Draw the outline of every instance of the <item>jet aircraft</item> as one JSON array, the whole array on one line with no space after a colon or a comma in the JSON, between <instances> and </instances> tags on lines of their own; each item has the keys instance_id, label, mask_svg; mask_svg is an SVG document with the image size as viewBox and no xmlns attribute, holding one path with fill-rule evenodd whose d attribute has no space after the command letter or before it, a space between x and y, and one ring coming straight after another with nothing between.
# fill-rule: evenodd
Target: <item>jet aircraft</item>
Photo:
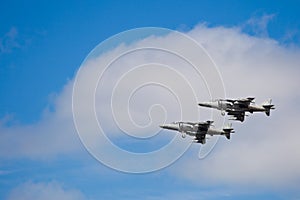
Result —
<instances>
[{"instance_id":1,"label":"jet aircraft","mask_svg":"<svg viewBox=\"0 0 300 200\"><path fill-rule=\"evenodd\" d=\"M204 144L206 143L206 135L211 135L209 136L218 135L225 135L226 139L230 139L230 134L235 132L233 128L232 128L231 124L226 127L222 129L215 129L211 128L213 121L207 121L203 122L172 122L174 123L160 125L161 128L166 129L178 131L182 134L183 139L184 138L188 135L194 137L194 142Z\"/></svg>"},{"instance_id":2,"label":"jet aircraft","mask_svg":"<svg viewBox=\"0 0 300 200\"><path fill-rule=\"evenodd\" d=\"M221 114L224 116L227 111L228 115L232 116L231 120L238 120L242 122L244 121L246 114L246 112L250 112L251 114L254 112L265 112L267 116L270 116L270 111L271 109L275 109L274 105L272 105L272 100L270 99L260 105L255 104L254 101L255 97L246 97L248 98L238 99L218 99L213 101L207 102L202 102L198 104L199 106L213 108L220 110L221 110Z\"/></svg>"}]
</instances>

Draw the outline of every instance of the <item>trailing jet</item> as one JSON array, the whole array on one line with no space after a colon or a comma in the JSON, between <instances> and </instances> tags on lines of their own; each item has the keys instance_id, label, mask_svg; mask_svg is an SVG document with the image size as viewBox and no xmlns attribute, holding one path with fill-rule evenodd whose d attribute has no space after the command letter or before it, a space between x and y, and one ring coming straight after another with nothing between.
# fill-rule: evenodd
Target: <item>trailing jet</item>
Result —
<instances>
[{"instance_id":1,"label":"trailing jet","mask_svg":"<svg viewBox=\"0 0 300 200\"><path fill-rule=\"evenodd\" d=\"M275 109L274 105L272 105L272 100L270 99L265 102L261 105L256 105L254 102L255 97L246 97L248 98L240 99L219 99L212 101L208 102L204 102L197 104L200 106L218 109L219 110L221 110L221 114L224 116L227 111L227 114L233 117L232 120L238 120L242 122L243 122L246 115L245 113L249 111L252 115L253 112L265 112L267 116L270 116L270 111L271 109Z\"/></svg>"},{"instance_id":2,"label":"trailing jet","mask_svg":"<svg viewBox=\"0 0 300 200\"><path fill-rule=\"evenodd\" d=\"M233 128L232 128L231 124L224 128L220 130L211 128L213 121L208 121L204 122L174 122L170 124L168 124L160 125L161 128L166 129L178 131L181 133L183 138L187 137L186 136L186 135L193 136L194 138L194 142L204 144L206 143L206 135L211 135L209 136L218 135L225 135L227 139L230 139L230 134L235 132Z\"/></svg>"}]
</instances>

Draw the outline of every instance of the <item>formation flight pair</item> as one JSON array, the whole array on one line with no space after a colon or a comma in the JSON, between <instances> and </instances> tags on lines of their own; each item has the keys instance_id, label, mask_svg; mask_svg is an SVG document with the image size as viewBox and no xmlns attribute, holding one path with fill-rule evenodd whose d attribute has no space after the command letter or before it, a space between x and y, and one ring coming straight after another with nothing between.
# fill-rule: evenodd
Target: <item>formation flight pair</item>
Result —
<instances>
[{"instance_id":1,"label":"formation flight pair","mask_svg":"<svg viewBox=\"0 0 300 200\"><path fill-rule=\"evenodd\" d=\"M254 97L249 97L241 99L219 99L212 101L208 102L204 102L197 104L200 106L212 108L216 109L221 110L221 114L224 116L227 111L228 115L232 116L231 120L237 120L243 122L245 118L247 112L251 113L256 112L265 112L267 116L270 116L270 110L275 109L271 102L271 99L267 100L267 101L260 105L255 104ZM183 138L187 135L194 137L194 142L204 144L206 143L206 135L211 135L209 136L218 135L224 135L227 139L231 139L230 138L231 133L234 133L234 129L232 128L231 124L221 129L216 129L212 128L213 121L208 121L204 122L175 122L168 124L160 125L160 127L164 129L173 130L177 131L181 133Z\"/></svg>"}]
</instances>

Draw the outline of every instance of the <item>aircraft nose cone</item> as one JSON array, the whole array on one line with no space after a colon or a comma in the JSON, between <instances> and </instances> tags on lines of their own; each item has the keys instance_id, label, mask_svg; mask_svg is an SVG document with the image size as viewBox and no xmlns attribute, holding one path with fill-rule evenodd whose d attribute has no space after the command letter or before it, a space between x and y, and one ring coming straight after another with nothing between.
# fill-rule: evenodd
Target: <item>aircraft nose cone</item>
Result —
<instances>
[{"instance_id":1,"label":"aircraft nose cone","mask_svg":"<svg viewBox=\"0 0 300 200\"><path fill-rule=\"evenodd\" d=\"M163 124L158 126L162 127L160 128L171 130L176 130L177 131L179 129L178 124Z\"/></svg>"},{"instance_id":2,"label":"aircraft nose cone","mask_svg":"<svg viewBox=\"0 0 300 200\"><path fill-rule=\"evenodd\" d=\"M210 103L206 102L201 102L197 104L200 106L207 107L211 107Z\"/></svg>"}]
</instances>

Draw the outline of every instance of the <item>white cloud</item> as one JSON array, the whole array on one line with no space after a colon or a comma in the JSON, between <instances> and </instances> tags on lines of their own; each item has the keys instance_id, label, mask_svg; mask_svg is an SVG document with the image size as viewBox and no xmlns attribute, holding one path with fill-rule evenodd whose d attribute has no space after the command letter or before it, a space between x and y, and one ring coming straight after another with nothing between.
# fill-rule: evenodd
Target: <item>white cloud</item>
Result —
<instances>
[{"instance_id":1,"label":"white cloud","mask_svg":"<svg viewBox=\"0 0 300 200\"><path fill-rule=\"evenodd\" d=\"M17 158L28 157L34 159L42 159L46 160L57 155L72 153L76 152L81 149L81 145L73 124L71 107L71 103L72 81L65 86L65 87L61 94L57 98L55 104L55 111L51 112L46 109L44 112L44 117L37 123L29 125L25 125L5 126L5 119L0 127L0 157L5 158Z\"/></svg>"},{"instance_id":2,"label":"white cloud","mask_svg":"<svg viewBox=\"0 0 300 200\"><path fill-rule=\"evenodd\" d=\"M192 36L205 45L219 67L226 85L227 97L235 97L256 96L260 104L265 99L272 97L276 106L276 109L269 118L260 113L249 116L243 124L235 123L236 133L230 142L222 142L210 156L203 160L188 158L179 165L177 170L185 168L187 170L181 170L176 172L181 176L197 182L204 180L212 184L221 184L238 186L243 185L249 187L296 189L295 185L299 184L300 180L300 149L299 144L300 136L296 126L300 115L298 111L299 93L297 92L300 85L298 78L300 74L298 65L300 53L299 49L290 49L281 46L275 41L268 38L262 38L252 37L242 33L239 29L231 29L220 27L209 29L203 26L198 26L191 32Z\"/></svg>"},{"instance_id":3,"label":"white cloud","mask_svg":"<svg viewBox=\"0 0 300 200\"><path fill-rule=\"evenodd\" d=\"M34 200L32 199L39 200L51 200L55 199L60 200L83 200L87 198L80 192L80 191L72 189L67 189L61 184L57 182L54 181L46 183L42 182L26 182L22 184L11 190L6 199L7 200Z\"/></svg>"},{"instance_id":4,"label":"white cloud","mask_svg":"<svg viewBox=\"0 0 300 200\"><path fill-rule=\"evenodd\" d=\"M240 27L229 28L221 27L209 28L204 25L200 25L186 33L204 46L218 66L225 84L227 97L235 97L256 96L258 103L272 96L277 109L268 118L261 113L248 116L244 124L235 123L236 133L230 142L221 142L210 156L203 160L199 160L193 155L187 155L184 161L174 165L176 176L189 180L205 182L210 184L219 183L238 185L256 185L266 187L293 187L293 183L300 183L299 141L300 137L296 128L297 121L300 117L297 111L300 96L298 90L300 84L298 80L299 75L300 51L296 48L290 49L265 36L263 38L250 36L242 32ZM11 158L19 157L46 158L55 155L77 152L82 146L79 141L73 125L71 107L72 81L67 84L62 92L57 98L55 106L55 112L48 112L42 120L36 124L26 126L6 127L1 125L0 146L0 156ZM117 79L128 70L128 66L140 64L150 61L154 56L156 61L169 65L187 77L196 93L197 100L206 100L210 98L203 82L189 69L187 65L174 56L156 52L152 54L136 54L120 60L116 67L107 71L107 77L103 80L105 84L102 93L97 93L99 100L97 110L106 129L118 135L119 128L111 123L113 119L110 113L110 94ZM149 88L150 96L145 93L137 93L136 102L145 101L132 107L132 117L142 124L149 121L148 114L143 114L153 102L159 102L167 106L168 121L180 117L180 113L175 109L178 105L173 97L166 97L163 91L153 92ZM157 43L163 43L167 46L175 45L184 50L185 46L170 36L165 38L158 38L152 37L140 42L146 44ZM105 54L98 60L98 64L104 60L119 53L120 49L126 50L127 46L122 46ZM186 106L186 110L191 111L198 109L197 105L190 104ZM200 109L202 121L206 119L208 110ZM182 84L177 84L178 88L184 93L188 92L181 89ZM189 116L184 120L199 120ZM155 72L144 76L156 76ZM167 76L166 80L172 81L172 77ZM157 127L156 121L150 128ZM198 52L189 52L193 55ZM188 97L184 102L189 102ZM266 23L262 23L263 29Z\"/></svg>"},{"instance_id":5,"label":"white cloud","mask_svg":"<svg viewBox=\"0 0 300 200\"><path fill-rule=\"evenodd\" d=\"M242 26L243 29L246 30L252 34L253 34L260 37L268 37L268 26L271 21L276 17L276 14L267 14L257 15L258 14L254 15L245 23Z\"/></svg>"}]
</instances>

